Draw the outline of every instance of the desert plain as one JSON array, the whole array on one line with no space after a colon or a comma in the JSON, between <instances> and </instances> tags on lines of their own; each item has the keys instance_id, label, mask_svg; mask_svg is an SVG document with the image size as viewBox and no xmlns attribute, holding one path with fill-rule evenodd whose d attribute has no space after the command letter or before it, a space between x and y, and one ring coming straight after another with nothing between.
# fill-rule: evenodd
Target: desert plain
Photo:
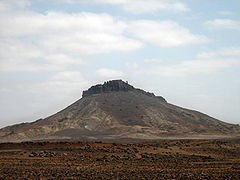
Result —
<instances>
[{"instance_id":1,"label":"desert plain","mask_svg":"<svg viewBox=\"0 0 240 180\"><path fill-rule=\"evenodd\" d=\"M148 142L126 143L94 142L33 142L11 143L0 143L0 179L240 179L240 139L190 140L184 139L182 140L163 140Z\"/></svg>"}]
</instances>

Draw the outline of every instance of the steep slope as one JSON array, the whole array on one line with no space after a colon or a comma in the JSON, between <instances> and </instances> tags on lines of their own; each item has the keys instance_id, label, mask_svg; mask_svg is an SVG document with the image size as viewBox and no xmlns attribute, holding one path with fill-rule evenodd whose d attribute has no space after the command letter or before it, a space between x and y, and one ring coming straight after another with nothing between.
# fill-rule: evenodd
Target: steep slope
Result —
<instances>
[{"instance_id":1,"label":"steep slope","mask_svg":"<svg viewBox=\"0 0 240 180\"><path fill-rule=\"evenodd\" d=\"M93 86L88 90L83 92L83 97L65 109L45 119L41 119L32 123L28 123L7 127L0 130L0 141L23 141L30 140L53 139L103 139L135 138L142 139L156 139L166 137L173 137L177 138L197 136L235 136L239 134L240 130L239 126L226 123L215 119L199 112L186 109L170 104L162 97L155 96L154 94L136 88L120 80L108 81L102 85Z\"/></svg>"}]
</instances>

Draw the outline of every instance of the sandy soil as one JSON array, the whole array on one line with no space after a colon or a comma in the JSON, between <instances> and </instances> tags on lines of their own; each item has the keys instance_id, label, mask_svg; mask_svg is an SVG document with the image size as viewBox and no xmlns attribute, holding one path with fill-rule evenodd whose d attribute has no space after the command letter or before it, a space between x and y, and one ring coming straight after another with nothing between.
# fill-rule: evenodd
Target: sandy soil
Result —
<instances>
[{"instance_id":1,"label":"sandy soil","mask_svg":"<svg viewBox=\"0 0 240 180\"><path fill-rule=\"evenodd\" d=\"M240 140L165 140L154 142L131 144L101 143L103 142L90 143L84 142L63 142L59 143L53 142L28 142L16 144L10 143L0 144L0 179L93 179L240 179Z\"/></svg>"}]
</instances>

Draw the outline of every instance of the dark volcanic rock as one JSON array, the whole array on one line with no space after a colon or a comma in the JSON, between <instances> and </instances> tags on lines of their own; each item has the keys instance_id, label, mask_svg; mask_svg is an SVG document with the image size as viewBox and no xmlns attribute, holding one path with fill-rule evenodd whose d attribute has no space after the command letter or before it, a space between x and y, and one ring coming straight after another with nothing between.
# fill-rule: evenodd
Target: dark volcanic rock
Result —
<instances>
[{"instance_id":1,"label":"dark volcanic rock","mask_svg":"<svg viewBox=\"0 0 240 180\"><path fill-rule=\"evenodd\" d=\"M93 86L86 91L83 91L83 93L82 97L86 97L91 95L94 94L105 93L115 91L129 91L134 89L135 88L127 83L129 82L125 82L121 80L111 80L113 81L104 82L104 85L100 84Z\"/></svg>"},{"instance_id":2,"label":"dark volcanic rock","mask_svg":"<svg viewBox=\"0 0 240 180\"><path fill-rule=\"evenodd\" d=\"M141 89L134 88L133 86L129 85L127 81L125 82L121 80L113 80L109 81L103 83L105 84L100 84L93 86L87 90L85 92L84 90L82 96L83 98L89 96L90 96L94 94L107 93L112 92L116 92L123 91L121 92L134 91L151 97L156 97L154 94L154 93L147 92ZM167 102L163 97L159 96L157 96L158 99L162 101Z\"/></svg>"},{"instance_id":3,"label":"dark volcanic rock","mask_svg":"<svg viewBox=\"0 0 240 180\"><path fill-rule=\"evenodd\" d=\"M156 96L158 99L164 102L168 102L161 96Z\"/></svg>"}]
</instances>

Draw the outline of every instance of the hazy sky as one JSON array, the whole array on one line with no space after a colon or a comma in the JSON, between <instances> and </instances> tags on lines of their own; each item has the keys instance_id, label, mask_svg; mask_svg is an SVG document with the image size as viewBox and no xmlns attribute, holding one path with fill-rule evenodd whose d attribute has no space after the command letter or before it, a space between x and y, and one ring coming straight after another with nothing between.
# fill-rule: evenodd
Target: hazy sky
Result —
<instances>
[{"instance_id":1,"label":"hazy sky","mask_svg":"<svg viewBox=\"0 0 240 180\"><path fill-rule=\"evenodd\" d=\"M234 123L240 123L240 0L234 0L85 0L0 0L0 127L22 122L34 121L52 114L67 106L81 97L82 91L97 83L112 79L122 79L139 88L153 92L157 95L161 95L171 103L188 108L197 110L224 121Z\"/></svg>"}]
</instances>

